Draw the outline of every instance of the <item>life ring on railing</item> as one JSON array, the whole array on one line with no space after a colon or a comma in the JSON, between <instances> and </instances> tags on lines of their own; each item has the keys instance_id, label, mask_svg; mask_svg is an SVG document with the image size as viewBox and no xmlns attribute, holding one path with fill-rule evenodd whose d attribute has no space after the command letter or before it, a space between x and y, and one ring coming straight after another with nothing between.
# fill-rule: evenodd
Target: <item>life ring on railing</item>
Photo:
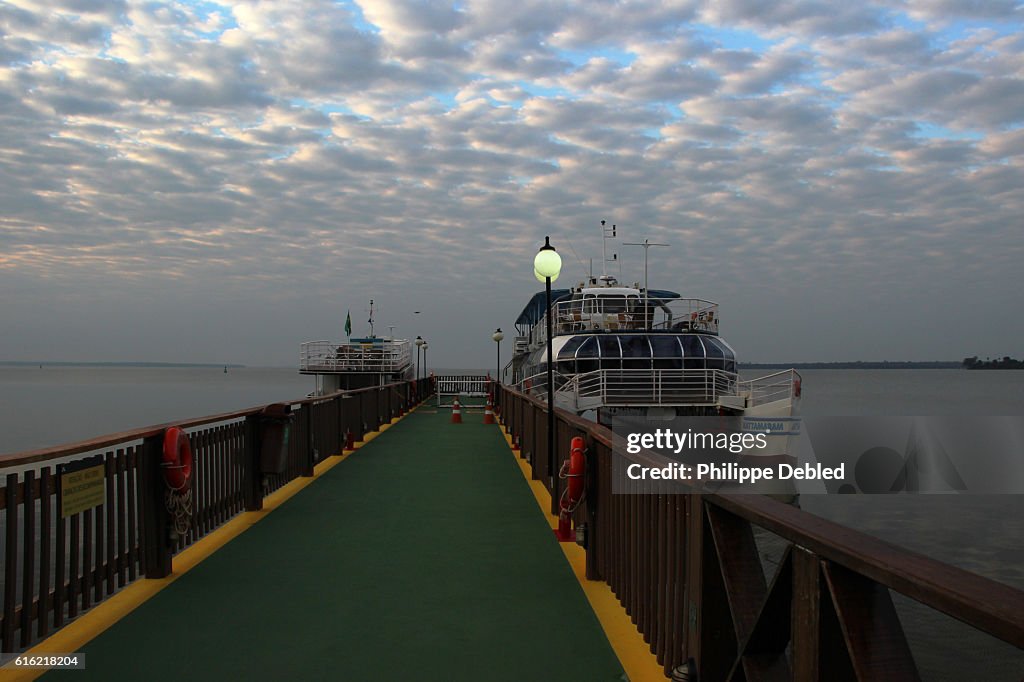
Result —
<instances>
[{"instance_id":1,"label":"life ring on railing","mask_svg":"<svg viewBox=\"0 0 1024 682\"><path fill-rule=\"evenodd\" d=\"M584 438L576 436L572 439L570 457L563 465L559 477L567 479L567 485L561 501L561 510L565 512L570 513L576 509L583 497L584 491L585 468L584 445Z\"/></svg>"},{"instance_id":2,"label":"life ring on railing","mask_svg":"<svg viewBox=\"0 0 1024 682\"><path fill-rule=\"evenodd\" d=\"M165 481L170 488L175 491L181 491L189 486L193 468L193 458L187 434L180 427L170 427L165 431L163 444L161 465Z\"/></svg>"},{"instance_id":3,"label":"life ring on railing","mask_svg":"<svg viewBox=\"0 0 1024 682\"><path fill-rule=\"evenodd\" d=\"M793 391L794 397L801 398L802 388L802 382L800 377L795 377L793 383Z\"/></svg>"}]
</instances>

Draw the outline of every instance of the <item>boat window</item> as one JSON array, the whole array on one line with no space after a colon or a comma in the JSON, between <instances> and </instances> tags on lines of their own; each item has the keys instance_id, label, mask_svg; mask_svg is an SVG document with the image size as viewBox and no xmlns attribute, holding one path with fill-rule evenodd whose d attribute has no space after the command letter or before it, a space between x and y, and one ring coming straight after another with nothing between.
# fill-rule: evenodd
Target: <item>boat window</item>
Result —
<instances>
[{"instance_id":1,"label":"boat window","mask_svg":"<svg viewBox=\"0 0 1024 682\"><path fill-rule=\"evenodd\" d=\"M714 337L710 336L702 339L707 358L707 369L724 369L724 350Z\"/></svg>"},{"instance_id":2,"label":"boat window","mask_svg":"<svg viewBox=\"0 0 1024 682\"><path fill-rule=\"evenodd\" d=\"M570 359L574 358L577 350L587 337L581 336L576 336L569 339L563 347L558 351L557 356L558 360Z\"/></svg>"},{"instance_id":3,"label":"boat window","mask_svg":"<svg viewBox=\"0 0 1024 682\"><path fill-rule=\"evenodd\" d=\"M623 360L622 369L651 369L651 347L647 336L620 336L619 339Z\"/></svg>"},{"instance_id":4,"label":"boat window","mask_svg":"<svg viewBox=\"0 0 1024 682\"><path fill-rule=\"evenodd\" d=\"M619 343L618 337L611 335L607 336L601 335L598 340L601 360L601 365L603 369L617 369L621 368L621 360L622 352Z\"/></svg>"},{"instance_id":5,"label":"boat window","mask_svg":"<svg viewBox=\"0 0 1024 682\"><path fill-rule=\"evenodd\" d=\"M588 294L584 296L584 313L589 315L597 313L597 303L596 298L593 294Z\"/></svg>"},{"instance_id":6,"label":"boat window","mask_svg":"<svg viewBox=\"0 0 1024 682\"><path fill-rule=\"evenodd\" d=\"M685 369L705 369L705 350L699 335L691 334L687 334L679 337L684 353L683 365Z\"/></svg>"},{"instance_id":7,"label":"boat window","mask_svg":"<svg viewBox=\"0 0 1024 682\"><path fill-rule=\"evenodd\" d=\"M600 296L601 300L601 311L607 314L616 314L626 312L626 302L624 297L620 295L613 295L608 294Z\"/></svg>"},{"instance_id":8,"label":"boat window","mask_svg":"<svg viewBox=\"0 0 1024 682\"><path fill-rule=\"evenodd\" d=\"M587 336L579 347L576 352L576 372L582 373L599 370L598 349L595 336Z\"/></svg>"},{"instance_id":9,"label":"boat window","mask_svg":"<svg viewBox=\"0 0 1024 682\"><path fill-rule=\"evenodd\" d=\"M682 349L679 344L678 337L673 335L669 336L653 335L648 338L652 347L653 361L653 367L656 369L682 369Z\"/></svg>"}]
</instances>

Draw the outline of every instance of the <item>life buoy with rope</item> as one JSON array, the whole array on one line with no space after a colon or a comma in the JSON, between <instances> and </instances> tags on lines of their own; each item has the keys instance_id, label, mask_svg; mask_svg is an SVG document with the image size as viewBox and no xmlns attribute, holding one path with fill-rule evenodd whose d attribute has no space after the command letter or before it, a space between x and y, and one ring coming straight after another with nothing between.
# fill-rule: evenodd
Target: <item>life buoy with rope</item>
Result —
<instances>
[{"instance_id":1,"label":"life buoy with rope","mask_svg":"<svg viewBox=\"0 0 1024 682\"><path fill-rule=\"evenodd\" d=\"M169 427L164 434L161 467L167 488L165 496L165 506L171 517L170 540L176 542L187 533L191 525L192 515L192 495L191 480L193 469L193 459L188 435L179 427Z\"/></svg>"},{"instance_id":2,"label":"life buoy with rope","mask_svg":"<svg viewBox=\"0 0 1024 682\"><path fill-rule=\"evenodd\" d=\"M170 427L165 431L163 444L162 467L164 478L169 488L177 492L186 489L189 485L193 468L193 458L187 434L180 427Z\"/></svg>"},{"instance_id":3,"label":"life buoy with rope","mask_svg":"<svg viewBox=\"0 0 1024 682\"><path fill-rule=\"evenodd\" d=\"M584 490L585 466L584 449L584 438L576 436L571 440L571 451L569 459L564 462L559 477L567 480L567 485L561 500L561 509L570 513L576 509L583 498Z\"/></svg>"},{"instance_id":4,"label":"life buoy with rope","mask_svg":"<svg viewBox=\"0 0 1024 682\"><path fill-rule=\"evenodd\" d=\"M555 531L556 537L561 541L571 541L573 537L572 526L572 515L583 499L585 491L585 453L584 438L576 436L572 439L570 456L563 464L558 477L568 481L560 499L558 527Z\"/></svg>"}]
</instances>

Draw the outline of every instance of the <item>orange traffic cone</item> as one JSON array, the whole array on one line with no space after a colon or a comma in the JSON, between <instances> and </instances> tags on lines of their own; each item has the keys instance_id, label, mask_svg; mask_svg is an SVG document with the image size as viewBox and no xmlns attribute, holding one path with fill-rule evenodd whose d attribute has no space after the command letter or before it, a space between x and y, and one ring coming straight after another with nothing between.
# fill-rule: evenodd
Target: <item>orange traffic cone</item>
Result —
<instances>
[{"instance_id":1,"label":"orange traffic cone","mask_svg":"<svg viewBox=\"0 0 1024 682\"><path fill-rule=\"evenodd\" d=\"M453 401L452 410L451 423L456 424L462 423L461 411L461 407L459 403L457 398Z\"/></svg>"},{"instance_id":2,"label":"orange traffic cone","mask_svg":"<svg viewBox=\"0 0 1024 682\"><path fill-rule=\"evenodd\" d=\"M488 395L485 407L483 422L485 424L494 424L495 422L494 416L492 410L492 406L490 397Z\"/></svg>"}]
</instances>

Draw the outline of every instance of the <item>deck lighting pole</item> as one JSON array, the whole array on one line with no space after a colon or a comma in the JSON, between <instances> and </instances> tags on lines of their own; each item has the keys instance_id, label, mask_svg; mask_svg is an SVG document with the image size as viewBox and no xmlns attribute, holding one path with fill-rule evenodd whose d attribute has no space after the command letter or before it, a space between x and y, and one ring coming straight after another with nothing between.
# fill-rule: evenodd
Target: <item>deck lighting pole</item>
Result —
<instances>
[{"instance_id":1,"label":"deck lighting pole","mask_svg":"<svg viewBox=\"0 0 1024 682\"><path fill-rule=\"evenodd\" d=\"M423 354L423 379L427 378L427 371L428 367L427 362L427 352L429 345L426 341L422 346Z\"/></svg>"},{"instance_id":2,"label":"deck lighting pole","mask_svg":"<svg viewBox=\"0 0 1024 682\"><path fill-rule=\"evenodd\" d=\"M418 335L415 340L415 344L417 347L417 354L416 377L418 382L420 378L420 354L423 346L425 342L423 338Z\"/></svg>"},{"instance_id":3,"label":"deck lighting pole","mask_svg":"<svg viewBox=\"0 0 1024 682\"><path fill-rule=\"evenodd\" d=\"M492 338L497 343L497 355L496 368L495 381L500 383L500 343L503 339L504 335L500 327L493 333Z\"/></svg>"},{"instance_id":4,"label":"deck lighting pole","mask_svg":"<svg viewBox=\"0 0 1024 682\"><path fill-rule=\"evenodd\" d=\"M555 489L554 454L555 427L553 397L554 390L553 381L552 319L551 283L559 276L561 265L561 259L555 249L550 245L549 239L546 235L544 246L540 249L535 257L534 266L536 276L544 278L546 287L547 353L548 431L547 445L548 449L548 471L550 478L550 489L553 496Z\"/></svg>"}]
</instances>

